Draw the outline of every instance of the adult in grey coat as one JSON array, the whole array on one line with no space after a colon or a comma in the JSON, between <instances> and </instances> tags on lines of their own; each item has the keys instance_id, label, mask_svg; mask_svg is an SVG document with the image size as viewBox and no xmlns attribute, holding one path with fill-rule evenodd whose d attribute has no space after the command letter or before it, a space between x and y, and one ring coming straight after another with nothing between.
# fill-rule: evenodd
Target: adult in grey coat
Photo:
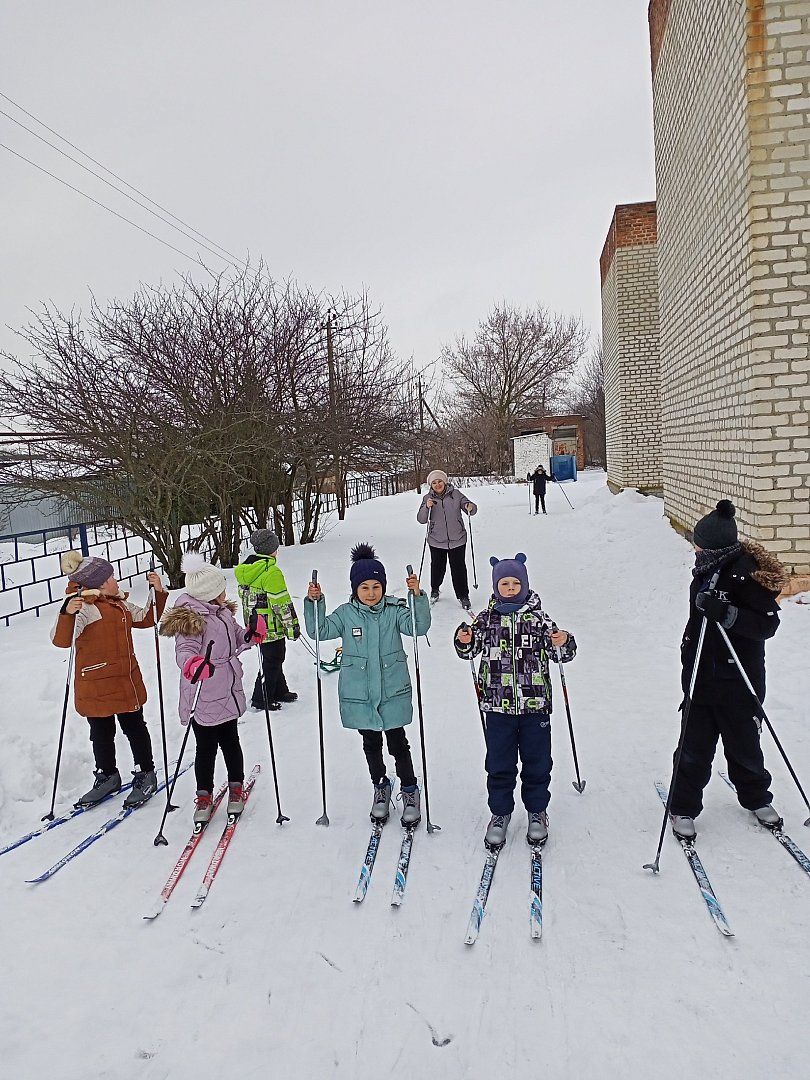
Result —
<instances>
[{"instance_id":1,"label":"adult in grey coat","mask_svg":"<svg viewBox=\"0 0 810 1080\"><path fill-rule=\"evenodd\" d=\"M431 557L431 602L437 601L449 561L454 593L465 610L470 610L469 590L466 563L467 532L463 519L462 510L471 516L477 513L477 506L459 489L450 484L447 474L440 470L434 470L426 477L429 487L417 513L417 522L428 525L427 540Z\"/></svg>"}]
</instances>

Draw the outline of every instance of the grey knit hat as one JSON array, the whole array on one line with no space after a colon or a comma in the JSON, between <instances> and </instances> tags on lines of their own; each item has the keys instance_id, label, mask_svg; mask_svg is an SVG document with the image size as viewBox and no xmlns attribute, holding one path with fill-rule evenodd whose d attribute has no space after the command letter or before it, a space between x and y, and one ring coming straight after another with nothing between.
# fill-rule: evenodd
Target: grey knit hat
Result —
<instances>
[{"instance_id":1,"label":"grey knit hat","mask_svg":"<svg viewBox=\"0 0 810 1080\"><path fill-rule=\"evenodd\" d=\"M701 518L694 527L693 536L694 544L704 550L717 550L732 546L738 539L738 532L735 518L736 510L733 503L725 499L718 502L715 510Z\"/></svg>"},{"instance_id":2,"label":"grey knit hat","mask_svg":"<svg viewBox=\"0 0 810 1080\"><path fill-rule=\"evenodd\" d=\"M275 554L281 544L276 533L268 529L260 529L253 532L250 538L251 545L256 553L269 556Z\"/></svg>"},{"instance_id":3,"label":"grey knit hat","mask_svg":"<svg viewBox=\"0 0 810 1080\"><path fill-rule=\"evenodd\" d=\"M93 556L84 557L80 552L70 551L64 553L60 560L63 572L67 573L69 580L84 588L91 589L99 589L109 578L114 576L114 568L110 562L102 558Z\"/></svg>"}]
</instances>

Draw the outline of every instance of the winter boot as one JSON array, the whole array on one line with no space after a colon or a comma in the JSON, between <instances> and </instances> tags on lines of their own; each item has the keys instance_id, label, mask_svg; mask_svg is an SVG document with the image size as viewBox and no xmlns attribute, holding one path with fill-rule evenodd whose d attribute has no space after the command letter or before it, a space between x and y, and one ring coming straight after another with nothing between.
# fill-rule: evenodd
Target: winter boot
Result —
<instances>
[{"instance_id":1,"label":"winter boot","mask_svg":"<svg viewBox=\"0 0 810 1080\"><path fill-rule=\"evenodd\" d=\"M244 808L244 790L242 782L229 782L229 787L227 809L228 816L237 816L241 814Z\"/></svg>"},{"instance_id":2,"label":"winter boot","mask_svg":"<svg viewBox=\"0 0 810 1080\"><path fill-rule=\"evenodd\" d=\"M693 818L685 815L671 815L671 823L673 832L678 839L694 840L696 833L695 823Z\"/></svg>"},{"instance_id":3,"label":"winter boot","mask_svg":"<svg viewBox=\"0 0 810 1080\"><path fill-rule=\"evenodd\" d=\"M292 703L298 700L298 694L289 690L279 695L279 701L282 703Z\"/></svg>"},{"instance_id":4,"label":"winter boot","mask_svg":"<svg viewBox=\"0 0 810 1080\"><path fill-rule=\"evenodd\" d=\"M370 814L372 822L383 824L388 820L392 787L391 782L386 776L378 783L374 783L374 797Z\"/></svg>"},{"instance_id":5,"label":"winter boot","mask_svg":"<svg viewBox=\"0 0 810 1080\"><path fill-rule=\"evenodd\" d=\"M548 837L548 815L544 812L533 812L529 814L528 828L526 837L528 843L532 846L544 844Z\"/></svg>"},{"instance_id":6,"label":"winter boot","mask_svg":"<svg viewBox=\"0 0 810 1080\"><path fill-rule=\"evenodd\" d=\"M403 810L401 818L401 823L403 827L414 827L419 824L421 817L420 794L419 789L415 786L412 788L403 788L397 798L402 800L403 806Z\"/></svg>"},{"instance_id":7,"label":"winter boot","mask_svg":"<svg viewBox=\"0 0 810 1080\"><path fill-rule=\"evenodd\" d=\"M783 823L783 819L774 808L771 804L753 811L759 823L768 828L773 829L777 829L781 827Z\"/></svg>"},{"instance_id":8,"label":"winter boot","mask_svg":"<svg viewBox=\"0 0 810 1080\"><path fill-rule=\"evenodd\" d=\"M136 808L141 806L153 796L157 790L158 784L155 769L140 771L133 772L133 780L132 787L123 804L125 808Z\"/></svg>"},{"instance_id":9,"label":"winter boot","mask_svg":"<svg viewBox=\"0 0 810 1080\"><path fill-rule=\"evenodd\" d=\"M90 807L121 790L121 778L117 769L105 774L101 769L94 770L95 780L92 788L87 792L75 803L75 807Z\"/></svg>"},{"instance_id":10,"label":"winter boot","mask_svg":"<svg viewBox=\"0 0 810 1080\"><path fill-rule=\"evenodd\" d=\"M471 604L469 596L464 597L460 598L460 603L463 609L468 612L471 612L472 610Z\"/></svg>"},{"instance_id":11,"label":"winter boot","mask_svg":"<svg viewBox=\"0 0 810 1080\"><path fill-rule=\"evenodd\" d=\"M439 598L440 594L438 589L432 589L430 596L430 602L435 603Z\"/></svg>"},{"instance_id":12,"label":"winter boot","mask_svg":"<svg viewBox=\"0 0 810 1080\"><path fill-rule=\"evenodd\" d=\"M205 825L210 821L213 811L213 802L212 793L204 790L198 790L196 794L195 805L195 811L193 820L195 825Z\"/></svg>"},{"instance_id":13,"label":"winter boot","mask_svg":"<svg viewBox=\"0 0 810 1080\"><path fill-rule=\"evenodd\" d=\"M508 826L511 818L511 814L505 815L494 815L492 816L485 834L484 842L487 847L494 848L499 848L505 843Z\"/></svg>"}]
</instances>

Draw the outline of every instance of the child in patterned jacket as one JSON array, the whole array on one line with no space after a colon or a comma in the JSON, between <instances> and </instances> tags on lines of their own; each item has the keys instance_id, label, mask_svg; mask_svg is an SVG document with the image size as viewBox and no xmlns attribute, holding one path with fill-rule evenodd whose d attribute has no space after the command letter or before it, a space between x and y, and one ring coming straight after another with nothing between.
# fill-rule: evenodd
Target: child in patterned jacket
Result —
<instances>
[{"instance_id":1,"label":"child in patterned jacket","mask_svg":"<svg viewBox=\"0 0 810 1080\"><path fill-rule=\"evenodd\" d=\"M260 648L262 674L257 677L251 699L251 710L264 712L265 704L262 694L262 675L266 699L266 708L278 711L283 703L291 703L297 700L297 694L289 690L283 668L286 652L286 640L297 640L300 636L300 624L289 594L283 573L277 563L277 553L280 543L276 533L267 529L260 529L251 534L250 541L255 553L249 556L234 569L246 626L254 609L263 617L267 625L267 634Z\"/></svg>"},{"instance_id":2,"label":"child in patterned jacket","mask_svg":"<svg viewBox=\"0 0 810 1080\"><path fill-rule=\"evenodd\" d=\"M544 843L548 834L547 809L552 765L550 721L552 706L548 656L558 662L570 662L577 651L573 635L558 628L542 608L539 596L529 588L525 554L519 553L512 559L491 558L493 594L487 608L474 619L471 628L463 623L456 633L454 646L459 657L469 660L482 653L478 676L480 708L486 722L488 804L492 815L485 837L485 844L492 849L503 845L513 810L518 760L521 764L521 796L529 818L527 841L532 845Z\"/></svg>"}]
</instances>

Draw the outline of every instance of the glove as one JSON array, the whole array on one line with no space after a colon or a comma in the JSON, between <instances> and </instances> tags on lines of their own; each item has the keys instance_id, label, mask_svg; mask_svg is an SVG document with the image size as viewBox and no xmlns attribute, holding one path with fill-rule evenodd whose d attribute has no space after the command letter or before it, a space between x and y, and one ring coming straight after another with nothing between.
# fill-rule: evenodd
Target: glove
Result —
<instances>
[{"instance_id":1,"label":"glove","mask_svg":"<svg viewBox=\"0 0 810 1080\"><path fill-rule=\"evenodd\" d=\"M708 618L717 623L725 629L730 629L736 621L739 609L726 600L720 598L715 590L708 590L698 594L696 598L696 608Z\"/></svg>"},{"instance_id":2,"label":"glove","mask_svg":"<svg viewBox=\"0 0 810 1080\"><path fill-rule=\"evenodd\" d=\"M263 642L267 634L267 625L265 619L254 609L250 617L244 636L245 642L251 644L259 644Z\"/></svg>"},{"instance_id":3,"label":"glove","mask_svg":"<svg viewBox=\"0 0 810 1080\"><path fill-rule=\"evenodd\" d=\"M301 637L301 630L299 625L296 625L293 630L293 640L296 641Z\"/></svg>"},{"instance_id":4,"label":"glove","mask_svg":"<svg viewBox=\"0 0 810 1080\"><path fill-rule=\"evenodd\" d=\"M182 670L182 674L185 679L189 681L203 681L211 677L214 672L214 665L202 655L195 655L186 662Z\"/></svg>"}]
</instances>

